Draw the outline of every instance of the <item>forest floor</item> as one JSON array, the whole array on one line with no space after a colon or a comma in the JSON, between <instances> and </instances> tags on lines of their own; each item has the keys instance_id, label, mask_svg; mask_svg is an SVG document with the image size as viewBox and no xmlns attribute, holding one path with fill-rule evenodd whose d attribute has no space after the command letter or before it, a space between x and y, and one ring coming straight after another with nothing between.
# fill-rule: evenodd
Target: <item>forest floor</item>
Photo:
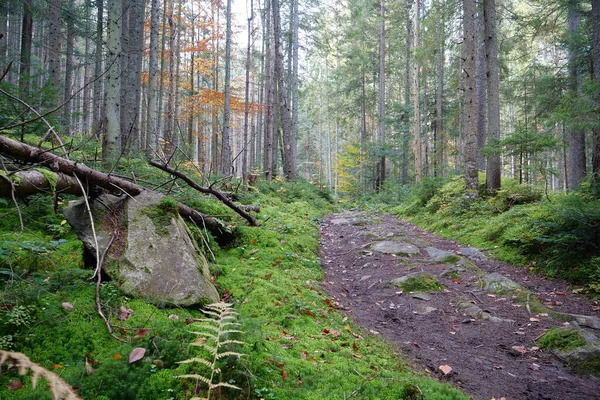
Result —
<instances>
[{"instance_id":1,"label":"forest floor","mask_svg":"<svg viewBox=\"0 0 600 400\"><path fill-rule=\"evenodd\" d=\"M570 370L556 357L539 349L537 341L548 328L565 325L565 321L534 310L533 300L556 312L598 316L598 304L576 293L565 284L532 275L525 269L489 259L481 252L438 237L392 215L351 211L325 217L321 229L321 257L325 275L324 288L339 304L339 308L371 334L380 335L397 344L401 352L413 362L415 368L454 385L476 399L598 399L600 391L600 378L593 376L581 376ZM402 290L389 281L404 276L419 276L418 272L426 272L437 278L445 287L441 292L418 293ZM492 272L521 285L516 291L485 291L481 279ZM401 249L394 249L392 245L399 245ZM450 253L455 257L446 257Z\"/></svg>"}]
</instances>

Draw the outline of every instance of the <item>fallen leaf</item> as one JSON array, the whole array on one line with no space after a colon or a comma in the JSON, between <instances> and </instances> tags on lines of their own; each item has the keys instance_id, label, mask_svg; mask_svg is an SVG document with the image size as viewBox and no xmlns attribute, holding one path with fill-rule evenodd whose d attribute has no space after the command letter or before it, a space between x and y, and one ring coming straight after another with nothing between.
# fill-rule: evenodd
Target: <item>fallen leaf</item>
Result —
<instances>
[{"instance_id":1,"label":"fallen leaf","mask_svg":"<svg viewBox=\"0 0 600 400\"><path fill-rule=\"evenodd\" d=\"M23 383L19 380L10 380L8 384L8 390L11 391L15 391L19 390L23 388Z\"/></svg>"},{"instance_id":2,"label":"fallen leaf","mask_svg":"<svg viewBox=\"0 0 600 400\"><path fill-rule=\"evenodd\" d=\"M362 357L361 355L357 354L353 354L353 357L359 359L363 358Z\"/></svg>"},{"instance_id":3,"label":"fallen leaf","mask_svg":"<svg viewBox=\"0 0 600 400\"><path fill-rule=\"evenodd\" d=\"M333 331L332 334L333 337L336 338L334 337L338 337L342 334L338 331Z\"/></svg>"},{"instance_id":4,"label":"fallen leaf","mask_svg":"<svg viewBox=\"0 0 600 400\"><path fill-rule=\"evenodd\" d=\"M280 302L278 301L275 302L275 307L279 307L280 306Z\"/></svg>"},{"instance_id":5,"label":"fallen leaf","mask_svg":"<svg viewBox=\"0 0 600 400\"><path fill-rule=\"evenodd\" d=\"M379 335L380 333L377 331L373 330L369 330L370 333L375 335Z\"/></svg>"},{"instance_id":6,"label":"fallen leaf","mask_svg":"<svg viewBox=\"0 0 600 400\"><path fill-rule=\"evenodd\" d=\"M195 338L194 343L198 344L202 344L205 343L207 339L203 337L200 337L196 339Z\"/></svg>"},{"instance_id":7,"label":"fallen leaf","mask_svg":"<svg viewBox=\"0 0 600 400\"><path fill-rule=\"evenodd\" d=\"M307 354L309 354L305 351L304 350L301 354L301 358L304 360L308 359L307 358Z\"/></svg>"},{"instance_id":8,"label":"fallen leaf","mask_svg":"<svg viewBox=\"0 0 600 400\"><path fill-rule=\"evenodd\" d=\"M354 351L356 351L360 348L359 347L356 343L356 339L353 343L353 347L352 345Z\"/></svg>"},{"instance_id":9,"label":"fallen leaf","mask_svg":"<svg viewBox=\"0 0 600 400\"><path fill-rule=\"evenodd\" d=\"M133 312L133 310L125 307L121 305L120 310L121 312L120 317L121 322L130 318Z\"/></svg>"},{"instance_id":10,"label":"fallen leaf","mask_svg":"<svg viewBox=\"0 0 600 400\"><path fill-rule=\"evenodd\" d=\"M256 249L251 250L249 254L252 255L256 254L256 253L260 250L256 248Z\"/></svg>"},{"instance_id":11,"label":"fallen leaf","mask_svg":"<svg viewBox=\"0 0 600 400\"><path fill-rule=\"evenodd\" d=\"M127 336L127 334L126 330L122 327L120 327L119 330L122 335Z\"/></svg>"},{"instance_id":12,"label":"fallen leaf","mask_svg":"<svg viewBox=\"0 0 600 400\"><path fill-rule=\"evenodd\" d=\"M515 333L513 334L521 335L525 335L525 332L521 331L516 331L512 333Z\"/></svg>"},{"instance_id":13,"label":"fallen leaf","mask_svg":"<svg viewBox=\"0 0 600 400\"><path fill-rule=\"evenodd\" d=\"M301 386L303 382L301 379L298 379L296 383L298 385L296 386Z\"/></svg>"},{"instance_id":14,"label":"fallen leaf","mask_svg":"<svg viewBox=\"0 0 600 400\"><path fill-rule=\"evenodd\" d=\"M282 370L282 378L284 382L286 381L288 377L288 373L284 370Z\"/></svg>"},{"instance_id":15,"label":"fallen leaf","mask_svg":"<svg viewBox=\"0 0 600 400\"><path fill-rule=\"evenodd\" d=\"M175 314L171 314L167 317L170 319L174 320L178 320L179 318L179 316Z\"/></svg>"},{"instance_id":16,"label":"fallen leaf","mask_svg":"<svg viewBox=\"0 0 600 400\"><path fill-rule=\"evenodd\" d=\"M73 309L74 307L72 303L68 302L64 302L60 305L62 305L63 309L68 310Z\"/></svg>"},{"instance_id":17,"label":"fallen leaf","mask_svg":"<svg viewBox=\"0 0 600 400\"><path fill-rule=\"evenodd\" d=\"M540 365L535 363L533 363L529 366L529 370L530 368L531 370L536 371L540 370Z\"/></svg>"},{"instance_id":18,"label":"fallen leaf","mask_svg":"<svg viewBox=\"0 0 600 400\"><path fill-rule=\"evenodd\" d=\"M142 338L146 336L148 332L148 330L146 329L140 329L132 339L134 341Z\"/></svg>"},{"instance_id":19,"label":"fallen leaf","mask_svg":"<svg viewBox=\"0 0 600 400\"><path fill-rule=\"evenodd\" d=\"M523 354L527 353L529 351L523 346L520 345L516 346L512 346L511 349L520 353Z\"/></svg>"},{"instance_id":20,"label":"fallen leaf","mask_svg":"<svg viewBox=\"0 0 600 400\"><path fill-rule=\"evenodd\" d=\"M85 366L86 372L88 376L92 375L95 371L94 369L88 361L88 360L86 357Z\"/></svg>"},{"instance_id":21,"label":"fallen leaf","mask_svg":"<svg viewBox=\"0 0 600 400\"><path fill-rule=\"evenodd\" d=\"M449 374L452 370L452 368L448 365L443 365L438 368L445 374L443 375L445 375Z\"/></svg>"},{"instance_id":22,"label":"fallen leaf","mask_svg":"<svg viewBox=\"0 0 600 400\"><path fill-rule=\"evenodd\" d=\"M500 370L504 368L502 365L494 365L493 368L497 370Z\"/></svg>"},{"instance_id":23,"label":"fallen leaf","mask_svg":"<svg viewBox=\"0 0 600 400\"><path fill-rule=\"evenodd\" d=\"M123 356L117 353L116 353L112 355L113 358L117 360L121 360L123 357Z\"/></svg>"},{"instance_id":24,"label":"fallen leaf","mask_svg":"<svg viewBox=\"0 0 600 400\"><path fill-rule=\"evenodd\" d=\"M146 349L141 347L137 347L132 350L130 354L128 363L133 363L143 358L145 354Z\"/></svg>"},{"instance_id":25,"label":"fallen leaf","mask_svg":"<svg viewBox=\"0 0 600 400\"><path fill-rule=\"evenodd\" d=\"M162 360L158 359L152 361L152 364L156 366L157 368L162 369L164 368L164 362Z\"/></svg>"},{"instance_id":26,"label":"fallen leaf","mask_svg":"<svg viewBox=\"0 0 600 400\"><path fill-rule=\"evenodd\" d=\"M53 369L58 369L65 368L64 366L58 363L54 363L56 364L53 364Z\"/></svg>"},{"instance_id":27,"label":"fallen leaf","mask_svg":"<svg viewBox=\"0 0 600 400\"><path fill-rule=\"evenodd\" d=\"M531 322L540 322L542 321L538 318L532 317L529 319Z\"/></svg>"}]
</instances>

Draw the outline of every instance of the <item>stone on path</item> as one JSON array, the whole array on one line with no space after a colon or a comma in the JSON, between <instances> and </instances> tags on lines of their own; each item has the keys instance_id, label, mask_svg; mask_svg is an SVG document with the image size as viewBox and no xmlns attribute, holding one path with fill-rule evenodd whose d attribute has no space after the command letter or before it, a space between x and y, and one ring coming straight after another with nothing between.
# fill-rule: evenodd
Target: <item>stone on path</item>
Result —
<instances>
[{"instance_id":1,"label":"stone on path","mask_svg":"<svg viewBox=\"0 0 600 400\"><path fill-rule=\"evenodd\" d=\"M435 261L442 262L457 262L461 257L451 252L433 247L426 247L424 250L426 251L429 257Z\"/></svg>"},{"instance_id":2,"label":"stone on path","mask_svg":"<svg viewBox=\"0 0 600 400\"><path fill-rule=\"evenodd\" d=\"M419 293L414 293L411 295L413 298L418 299L425 301L429 301L431 300L431 296L429 294L425 293L417 292Z\"/></svg>"},{"instance_id":3,"label":"stone on path","mask_svg":"<svg viewBox=\"0 0 600 400\"><path fill-rule=\"evenodd\" d=\"M465 271L465 269L459 266L455 265L454 266L450 266L443 271L441 272L439 276L442 277L451 276L455 274L460 274L460 273Z\"/></svg>"},{"instance_id":4,"label":"stone on path","mask_svg":"<svg viewBox=\"0 0 600 400\"><path fill-rule=\"evenodd\" d=\"M350 221L348 219L344 218L338 218L330 220L332 221L329 222L334 225L345 225L350 224Z\"/></svg>"},{"instance_id":5,"label":"stone on path","mask_svg":"<svg viewBox=\"0 0 600 400\"><path fill-rule=\"evenodd\" d=\"M513 290L521 288L521 286L515 282L509 279L498 273L492 273L484 277L483 276L484 285L483 289L487 291L504 291Z\"/></svg>"},{"instance_id":6,"label":"stone on path","mask_svg":"<svg viewBox=\"0 0 600 400\"><path fill-rule=\"evenodd\" d=\"M468 316L475 319L480 319L487 320L491 322L514 322L513 320L496 317L487 312L484 311L478 306L471 301L463 298L457 298L450 301L454 306Z\"/></svg>"},{"instance_id":7,"label":"stone on path","mask_svg":"<svg viewBox=\"0 0 600 400\"><path fill-rule=\"evenodd\" d=\"M481 251L476 248L468 247L460 247L459 249L459 253L466 256L478 258L482 260L487 260L487 258Z\"/></svg>"},{"instance_id":8,"label":"stone on path","mask_svg":"<svg viewBox=\"0 0 600 400\"><path fill-rule=\"evenodd\" d=\"M407 255L415 255L420 253L419 248L413 245L408 243L389 241L382 241L378 242L372 246L372 250L375 251L386 254Z\"/></svg>"}]
</instances>

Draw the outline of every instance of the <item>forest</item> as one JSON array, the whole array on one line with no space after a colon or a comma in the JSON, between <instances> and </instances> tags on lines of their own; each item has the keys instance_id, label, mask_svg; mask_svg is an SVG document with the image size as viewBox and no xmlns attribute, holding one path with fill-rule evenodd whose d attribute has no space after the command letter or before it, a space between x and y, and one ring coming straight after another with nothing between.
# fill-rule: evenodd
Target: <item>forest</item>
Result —
<instances>
[{"instance_id":1,"label":"forest","mask_svg":"<svg viewBox=\"0 0 600 400\"><path fill-rule=\"evenodd\" d=\"M387 399L594 398L600 389L600 107L600 0L5 0L0 2L0 399ZM173 285L167 295L153 293L159 283Z\"/></svg>"}]
</instances>

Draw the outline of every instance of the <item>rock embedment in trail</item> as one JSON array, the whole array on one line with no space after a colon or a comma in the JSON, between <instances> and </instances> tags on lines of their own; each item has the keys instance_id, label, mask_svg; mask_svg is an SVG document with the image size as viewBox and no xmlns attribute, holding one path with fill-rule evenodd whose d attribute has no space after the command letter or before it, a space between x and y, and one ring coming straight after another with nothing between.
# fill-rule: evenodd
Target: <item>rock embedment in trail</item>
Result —
<instances>
[{"instance_id":1,"label":"rock embedment in trail","mask_svg":"<svg viewBox=\"0 0 600 400\"><path fill-rule=\"evenodd\" d=\"M348 211L325 218L321 228L321 254L325 276L324 286L329 295L367 332L371 330L394 342L418 369L455 385L477 400L496 398L534 400L597 399L600 392L600 378L588 375L600 370L600 362L594 365L595 349L588 343L596 343L596 338L569 350L573 355L591 354L590 361L568 361L569 355L541 349L540 339L548 329L562 327L568 320L569 326L577 326L589 339L593 329L600 328L599 307L588 300L575 295L564 284L528 274L526 270L489 259L480 250L437 237L391 215L354 211ZM420 286L403 286L410 281L423 281L425 276L437 283L436 290L430 291ZM438 368L444 365L452 367L452 374L444 375ZM398 249L397 244L410 246L410 253ZM354 225L351 221L372 221L368 224Z\"/></svg>"},{"instance_id":2,"label":"rock embedment in trail","mask_svg":"<svg viewBox=\"0 0 600 400\"><path fill-rule=\"evenodd\" d=\"M408 243L389 241L382 241L374 244L371 248L374 252L375 251L386 254L405 255L413 256L420 253L419 248L413 245Z\"/></svg>"},{"instance_id":3,"label":"rock embedment in trail","mask_svg":"<svg viewBox=\"0 0 600 400\"><path fill-rule=\"evenodd\" d=\"M182 219L176 212L171 214L160 209L160 202L163 196L155 193L143 192L133 198L120 199L113 196L101 196L93 201L91 205L100 254L105 251L111 236L118 232L109 250L102 269L111 279L119 282L121 290L128 296L140 298L152 303L185 306L214 302L219 300L218 292L210 280L207 262L203 254L199 252ZM96 251L89 217L83 200L71 201L64 211L65 216L91 254L95 255Z\"/></svg>"}]
</instances>

